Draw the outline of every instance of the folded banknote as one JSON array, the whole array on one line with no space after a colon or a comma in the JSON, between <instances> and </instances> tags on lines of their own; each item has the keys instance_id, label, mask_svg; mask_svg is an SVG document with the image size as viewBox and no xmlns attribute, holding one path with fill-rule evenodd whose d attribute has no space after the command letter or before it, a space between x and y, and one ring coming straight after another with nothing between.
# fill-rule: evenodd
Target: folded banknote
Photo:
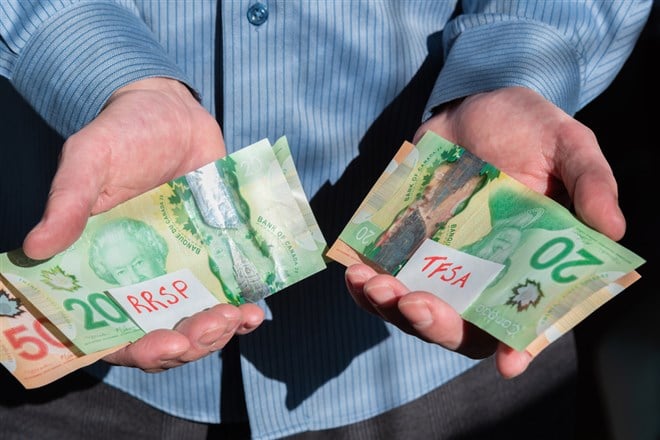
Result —
<instances>
[{"instance_id":1,"label":"folded banknote","mask_svg":"<svg viewBox=\"0 0 660 440\"><path fill-rule=\"evenodd\" d=\"M219 303L239 304L258 301L326 268L323 252L327 247L300 183L286 138L282 137L274 145L262 140L121 204L109 211L90 218L81 237L70 248L45 261L30 260L20 248L0 255L0 362L27 387L43 385L75 369L88 364L157 328L171 328L183 318Z\"/></svg>"},{"instance_id":2,"label":"folded banknote","mask_svg":"<svg viewBox=\"0 0 660 440\"><path fill-rule=\"evenodd\" d=\"M551 199L534 191L462 148L428 131L416 145L405 143L370 191L327 254L331 258L347 266L359 262L366 263L383 273L393 274L412 290L429 291L447 302L466 319L517 350L525 350L535 355L603 304L639 278L635 269L645 262L642 258L579 221L570 211Z\"/></svg>"}]
</instances>

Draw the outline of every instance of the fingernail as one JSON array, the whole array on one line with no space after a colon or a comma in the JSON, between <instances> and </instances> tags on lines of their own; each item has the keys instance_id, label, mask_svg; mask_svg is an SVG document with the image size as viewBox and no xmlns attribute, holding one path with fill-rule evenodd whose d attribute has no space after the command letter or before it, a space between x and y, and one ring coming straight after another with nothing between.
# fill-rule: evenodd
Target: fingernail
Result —
<instances>
[{"instance_id":1,"label":"fingernail","mask_svg":"<svg viewBox=\"0 0 660 440\"><path fill-rule=\"evenodd\" d=\"M365 286L365 292L372 303L379 305L384 304L396 298L393 289L389 285L385 284L380 285L370 286Z\"/></svg>"},{"instance_id":2,"label":"fingernail","mask_svg":"<svg viewBox=\"0 0 660 440\"><path fill-rule=\"evenodd\" d=\"M406 309L405 313L414 328L418 330L422 330L427 328L433 324L433 317L430 309L425 301L421 300L404 300L398 306L402 309Z\"/></svg>"},{"instance_id":3,"label":"fingernail","mask_svg":"<svg viewBox=\"0 0 660 440\"><path fill-rule=\"evenodd\" d=\"M367 273L363 270L359 268L355 267L349 267L345 273L345 279L347 287L350 291L354 293L358 290L356 284L361 286L367 281L368 277Z\"/></svg>"},{"instance_id":4,"label":"fingernail","mask_svg":"<svg viewBox=\"0 0 660 440\"><path fill-rule=\"evenodd\" d=\"M346 272L347 276L350 272L351 277L352 277L358 282L364 282L368 280L372 273L367 272L362 266L354 266L349 267Z\"/></svg>"}]
</instances>

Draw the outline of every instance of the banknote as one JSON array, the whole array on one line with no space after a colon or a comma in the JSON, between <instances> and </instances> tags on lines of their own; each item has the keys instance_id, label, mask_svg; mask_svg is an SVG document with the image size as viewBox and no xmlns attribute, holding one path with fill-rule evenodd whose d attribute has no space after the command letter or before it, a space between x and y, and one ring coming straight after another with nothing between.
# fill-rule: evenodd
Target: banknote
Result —
<instances>
[{"instance_id":1,"label":"banknote","mask_svg":"<svg viewBox=\"0 0 660 440\"><path fill-rule=\"evenodd\" d=\"M191 313L218 303L239 304L258 301L325 268L324 252L327 248L300 183L286 138L282 137L273 145L263 140L125 202L109 211L90 218L81 237L69 248L47 260L37 261L28 258L20 249L0 254L0 272L4 295L0 297L0 307L6 304L7 314L2 313L2 363L10 366L21 347L14 342L22 336L33 339L35 331L47 342L53 342L50 353L74 369L98 359L100 352L116 349L139 338L162 322L168 328ZM34 360L34 369L22 368L21 377L38 376L40 371L53 373L44 380L70 370L44 357L42 361ZM13 330L17 325L27 333L20 334Z\"/></svg>"},{"instance_id":2,"label":"banknote","mask_svg":"<svg viewBox=\"0 0 660 440\"><path fill-rule=\"evenodd\" d=\"M173 186L186 211L189 221L188 228L199 236L212 261L211 268L223 285L224 291L230 302L256 301L304 278L325 267L323 256L326 246L294 168L286 138L280 138L273 147L265 140L249 148L237 151L226 160L218 161L174 181Z\"/></svg>"},{"instance_id":3,"label":"banknote","mask_svg":"<svg viewBox=\"0 0 660 440\"><path fill-rule=\"evenodd\" d=\"M534 355L640 277L636 269L645 262L641 257L582 223L566 208L549 198L537 193L464 149L428 131L416 145L405 143L370 191L327 254L331 258L347 266L359 262L367 263L381 272L393 274L412 290L424 290L435 294L447 302L466 319L517 350L527 350Z\"/></svg>"},{"instance_id":4,"label":"banknote","mask_svg":"<svg viewBox=\"0 0 660 440\"><path fill-rule=\"evenodd\" d=\"M49 321L37 313L32 314L20 300L14 296L2 281L0 274L0 363L20 381L25 388L36 388L47 384L69 373L92 363L121 347L114 347L89 355L84 355L75 349L69 341L57 334L57 329L49 325Z\"/></svg>"}]
</instances>

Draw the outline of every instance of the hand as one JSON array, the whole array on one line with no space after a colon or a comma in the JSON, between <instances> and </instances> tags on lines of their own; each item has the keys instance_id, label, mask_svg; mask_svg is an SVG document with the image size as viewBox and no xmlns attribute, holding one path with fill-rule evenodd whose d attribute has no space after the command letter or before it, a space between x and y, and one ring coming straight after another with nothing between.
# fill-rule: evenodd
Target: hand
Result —
<instances>
[{"instance_id":1,"label":"hand","mask_svg":"<svg viewBox=\"0 0 660 440\"><path fill-rule=\"evenodd\" d=\"M357 304L371 313L395 325L402 330L425 341L436 344L475 359L484 358L496 352L496 362L499 372L506 378L517 376L525 370L532 359L528 353L515 351L472 324L466 321L448 304L431 293L420 291L412 292L391 275L379 274L365 264L354 264L347 269L345 276L348 289Z\"/></svg>"},{"instance_id":2,"label":"hand","mask_svg":"<svg viewBox=\"0 0 660 440\"><path fill-rule=\"evenodd\" d=\"M619 207L617 184L612 171L592 131L532 90L520 87L512 87L471 96L437 114L420 127L415 136L414 143L429 129L465 148L536 191L568 205L572 204L579 219L614 240L620 240L625 232L625 219Z\"/></svg>"},{"instance_id":3,"label":"hand","mask_svg":"<svg viewBox=\"0 0 660 440\"><path fill-rule=\"evenodd\" d=\"M44 259L64 250L80 237L89 216L109 210L118 204L225 155L224 138L216 121L196 100L186 86L172 79L152 78L135 82L116 91L97 117L65 142L42 220L28 235L24 242L24 252L33 259ZM238 307L221 304L181 321L174 330L157 330L149 333L137 341L103 358L110 363L141 368L146 371L159 371L193 361L221 348L236 334L247 334L263 322L263 311L253 303Z\"/></svg>"},{"instance_id":4,"label":"hand","mask_svg":"<svg viewBox=\"0 0 660 440\"><path fill-rule=\"evenodd\" d=\"M219 304L207 310L200 312L182 321L172 330L154 330L133 343L103 358L106 361L113 364L140 368L148 372L158 372L194 361L223 348L234 335L243 335L249 333L258 327L264 319L264 312L255 304L245 304L238 307L227 304Z\"/></svg>"},{"instance_id":5,"label":"hand","mask_svg":"<svg viewBox=\"0 0 660 440\"><path fill-rule=\"evenodd\" d=\"M214 118L198 103L186 86L174 80L163 78L151 78L132 83L115 92L99 115L91 122L65 141L59 164L52 183L44 214L41 220L26 237L23 248L27 256L36 259L44 259L64 250L80 237L89 216L109 210L118 204L223 156L226 152L221 130Z\"/></svg>"},{"instance_id":6,"label":"hand","mask_svg":"<svg viewBox=\"0 0 660 440\"><path fill-rule=\"evenodd\" d=\"M581 220L615 240L621 239L625 231L625 220L619 207L616 181L592 131L535 92L525 88L513 87L471 96L446 107L420 127L414 137L416 143L427 130L431 130L465 148L535 190L568 205L572 203L577 215ZM349 267L346 273L347 286L357 303L368 311L396 325L401 329L422 339L475 358L481 358L495 353L498 370L505 377L513 377L523 372L532 359L528 353L517 352L464 320L446 303L428 292L411 292L392 276L380 274L362 264Z\"/></svg>"}]
</instances>

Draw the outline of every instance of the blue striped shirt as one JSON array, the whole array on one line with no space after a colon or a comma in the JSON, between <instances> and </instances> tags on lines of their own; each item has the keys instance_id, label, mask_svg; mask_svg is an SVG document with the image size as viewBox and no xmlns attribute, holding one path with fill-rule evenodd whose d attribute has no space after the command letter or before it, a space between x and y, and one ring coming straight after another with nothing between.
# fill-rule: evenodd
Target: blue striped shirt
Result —
<instances>
[{"instance_id":1,"label":"blue striped shirt","mask_svg":"<svg viewBox=\"0 0 660 440\"><path fill-rule=\"evenodd\" d=\"M362 156L381 157L363 166L375 173L433 109L452 99L501 87L516 85L532 88L572 115L606 89L628 56L648 16L651 1L463 1L462 14L453 19L457 3L430 0L390 1L261 1L268 9L267 20L258 26L248 20L248 9L257 0L221 2L222 51L216 49L216 1L137 1L3 0L0 4L0 71L45 120L63 136L71 135L95 117L113 90L138 79L160 75L181 80L195 90L204 106L214 114L216 91L215 64L222 63L222 128L229 152L263 138L287 136L305 189L312 201L330 243L356 205L344 206L345 188L366 191L371 183L349 178L350 164ZM424 395L474 365L474 361L412 337L358 309L346 291L342 269L332 263L327 270L262 302L268 318L256 332L239 338L245 398L253 437L264 439L344 425L374 416ZM219 422L233 419L231 404L221 398L222 363L218 354L157 375L123 367L89 368L108 383L174 415L202 422Z\"/></svg>"}]
</instances>

